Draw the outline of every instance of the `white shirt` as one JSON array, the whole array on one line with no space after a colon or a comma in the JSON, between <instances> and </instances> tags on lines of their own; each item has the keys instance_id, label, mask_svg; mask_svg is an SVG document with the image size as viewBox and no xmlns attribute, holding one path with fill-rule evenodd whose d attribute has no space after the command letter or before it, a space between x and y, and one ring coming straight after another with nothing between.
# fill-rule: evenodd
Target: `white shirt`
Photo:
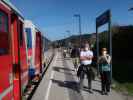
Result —
<instances>
[{"instance_id":1,"label":"white shirt","mask_svg":"<svg viewBox=\"0 0 133 100\"><path fill-rule=\"evenodd\" d=\"M64 52L65 53L68 51L65 49Z\"/></svg>"},{"instance_id":2,"label":"white shirt","mask_svg":"<svg viewBox=\"0 0 133 100\"><path fill-rule=\"evenodd\" d=\"M93 52L90 50L86 51L81 51L80 53L80 57L93 57ZM83 60L82 59L81 64L86 65L88 65L92 63L92 59L90 60Z\"/></svg>"}]
</instances>

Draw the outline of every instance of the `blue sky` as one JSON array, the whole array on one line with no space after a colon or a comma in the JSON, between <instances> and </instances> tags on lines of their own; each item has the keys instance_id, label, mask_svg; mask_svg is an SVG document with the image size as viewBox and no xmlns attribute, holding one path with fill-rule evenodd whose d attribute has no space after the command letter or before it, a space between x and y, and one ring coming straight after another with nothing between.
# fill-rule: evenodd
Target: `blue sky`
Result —
<instances>
[{"instance_id":1,"label":"blue sky","mask_svg":"<svg viewBox=\"0 0 133 100\"><path fill-rule=\"evenodd\" d=\"M129 7L133 7L133 0L11 0L11 1L22 13L26 19L29 19L33 21L45 34L49 39L54 40L60 39L68 36L68 34L66 31L66 30L70 30L72 35L78 34L78 23L77 19L72 16L75 14L79 14L81 15L82 25L82 33L90 33L95 32L95 18L103 12L108 9L111 9L112 13L112 24L117 24L124 25L133 24L133 12L129 12L128 9ZM104 28L101 28L100 31L104 30Z\"/></svg>"}]
</instances>

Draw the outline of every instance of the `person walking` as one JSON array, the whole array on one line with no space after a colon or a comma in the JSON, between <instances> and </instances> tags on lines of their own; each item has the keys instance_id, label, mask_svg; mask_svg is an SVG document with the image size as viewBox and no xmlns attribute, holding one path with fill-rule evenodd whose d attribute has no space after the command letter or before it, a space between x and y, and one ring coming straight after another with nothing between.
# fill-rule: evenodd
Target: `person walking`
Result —
<instances>
[{"instance_id":1,"label":"person walking","mask_svg":"<svg viewBox=\"0 0 133 100\"><path fill-rule=\"evenodd\" d=\"M106 48L102 48L102 55L98 58L99 68L101 78L101 82L102 86L101 84L102 91L102 95L108 95L110 91L111 77L111 71L110 73L111 69L110 65L111 61L111 58L109 54L107 54L107 49Z\"/></svg>"},{"instance_id":2,"label":"person walking","mask_svg":"<svg viewBox=\"0 0 133 100\"><path fill-rule=\"evenodd\" d=\"M71 52L71 56L74 66L75 70L77 70L79 62L79 58L80 52L78 47L77 49L77 45L76 47L75 45Z\"/></svg>"},{"instance_id":3,"label":"person walking","mask_svg":"<svg viewBox=\"0 0 133 100\"><path fill-rule=\"evenodd\" d=\"M84 76L87 75L88 81L88 88L90 93L93 93L92 88L92 71L91 66L93 55L93 53L90 49L89 44L85 44L84 48L80 53L80 58L82 70L80 74L80 89L84 88L83 87Z\"/></svg>"},{"instance_id":4,"label":"person walking","mask_svg":"<svg viewBox=\"0 0 133 100\"><path fill-rule=\"evenodd\" d=\"M65 59L67 55L67 49L65 47L63 50L63 55Z\"/></svg>"}]
</instances>

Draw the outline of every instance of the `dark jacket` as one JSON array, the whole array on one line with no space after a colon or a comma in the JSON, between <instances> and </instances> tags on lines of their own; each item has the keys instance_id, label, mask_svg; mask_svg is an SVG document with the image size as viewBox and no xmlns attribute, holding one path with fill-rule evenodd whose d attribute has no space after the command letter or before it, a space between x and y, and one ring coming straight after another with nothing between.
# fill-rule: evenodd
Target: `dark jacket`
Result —
<instances>
[{"instance_id":1,"label":"dark jacket","mask_svg":"<svg viewBox=\"0 0 133 100\"><path fill-rule=\"evenodd\" d=\"M78 48L74 48L73 50L72 48L71 56L72 58L79 57L80 53L79 49Z\"/></svg>"}]
</instances>

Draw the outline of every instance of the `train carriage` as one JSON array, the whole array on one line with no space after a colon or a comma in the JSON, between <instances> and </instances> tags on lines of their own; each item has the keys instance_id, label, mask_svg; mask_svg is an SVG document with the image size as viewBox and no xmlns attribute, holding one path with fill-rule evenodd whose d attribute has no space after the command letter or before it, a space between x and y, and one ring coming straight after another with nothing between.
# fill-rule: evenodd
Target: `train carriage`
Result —
<instances>
[{"instance_id":1,"label":"train carriage","mask_svg":"<svg viewBox=\"0 0 133 100\"><path fill-rule=\"evenodd\" d=\"M24 91L31 80L39 81L40 77L44 71L44 68L43 63L48 63L52 57L52 51L51 49L49 53L48 51L48 39L45 38L41 32L32 22L28 20L24 20L24 18L17 8L14 6L12 4L9 0L0 0L0 100L21 100L23 99ZM46 60L45 57L49 59L49 61ZM46 53L46 49L47 47L47 52Z\"/></svg>"},{"instance_id":2,"label":"train carriage","mask_svg":"<svg viewBox=\"0 0 133 100\"><path fill-rule=\"evenodd\" d=\"M1 70L0 75L0 100L12 100L12 99L16 100L20 100L22 99L21 97L27 84L28 84L28 70L26 54L26 44L23 25L24 19L21 13L7 0L1 0L0 3L0 72Z\"/></svg>"},{"instance_id":3,"label":"train carriage","mask_svg":"<svg viewBox=\"0 0 133 100\"><path fill-rule=\"evenodd\" d=\"M41 74L42 70L42 39L41 41L42 37L42 34L38 29L32 22L33 21L27 20L25 20L25 24L24 27L25 25L25 30L27 38L27 42L28 54L28 58L29 72L29 76L31 80L35 78L37 76Z\"/></svg>"},{"instance_id":4,"label":"train carriage","mask_svg":"<svg viewBox=\"0 0 133 100\"><path fill-rule=\"evenodd\" d=\"M12 64L12 58L11 47L10 42L11 44L11 40L10 27L11 29L10 24L11 9L4 3L5 2L0 1L0 24L1 22L0 27L0 72L1 70L0 75L0 99L5 99L12 98L13 94L13 79L12 81L13 77Z\"/></svg>"},{"instance_id":5,"label":"train carriage","mask_svg":"<svg viewBox=\"0 0 133 100\"><path fill-rule=\"evenodd\" d=\"M51 44L52 42L48 39L46 37L42 36L42 73L43 73L50 62L53 56L54 52Z\"/></svg>"}]
</instances>

